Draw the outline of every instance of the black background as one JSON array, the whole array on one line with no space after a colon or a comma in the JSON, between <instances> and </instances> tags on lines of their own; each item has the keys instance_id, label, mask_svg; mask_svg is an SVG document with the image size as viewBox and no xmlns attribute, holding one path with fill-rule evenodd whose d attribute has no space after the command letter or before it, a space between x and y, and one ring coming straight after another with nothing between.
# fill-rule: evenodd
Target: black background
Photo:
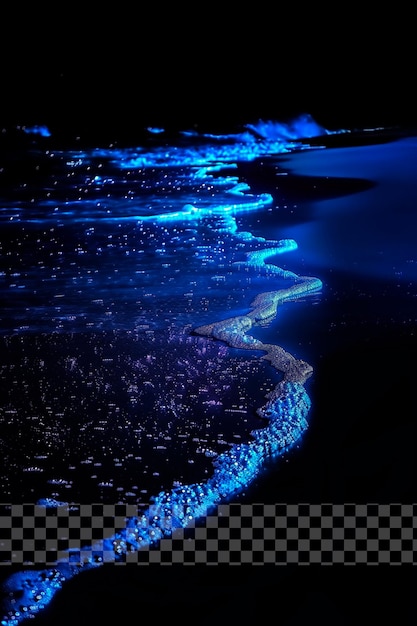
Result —
<instances>
[{"instance_id":1,"label":"black background","mask_svg":"<svg viewBox=\"0 0 417 626\"><path fill-rule=\"evenodd\" d=\"M347 6L321 10L296 3L293 7L258 3L245 9L210 6L186 7L156 3L152 6L119 6L87 11L72 4L46 10L35 5L23 8L18 5L9 8L2 25L0 122L1 126L46 124L54 134L79 135L101 141L121 139L133 142L144 126L151 125L183 130L192 127L217 131L261 119L284 121L301 113L307 113L328 129L408 125L416 125L417 96L414 86L415 55L411 16L406 13L364 14Z\"/></svg>"}]
</instances>

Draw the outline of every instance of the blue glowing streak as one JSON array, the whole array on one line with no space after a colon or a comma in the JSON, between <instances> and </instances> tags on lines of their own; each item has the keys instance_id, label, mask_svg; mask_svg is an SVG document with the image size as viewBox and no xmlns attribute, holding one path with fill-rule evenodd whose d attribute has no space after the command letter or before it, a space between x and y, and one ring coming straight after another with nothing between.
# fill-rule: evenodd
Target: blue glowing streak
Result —
<instances>
[{"instance_id":1,"label":"blue glowing streak","mask_svg":"<svg viewBox=\"0 0 417 626\"><path fill-rule=\"evenodd\" d=\"M52 136L50 131L46 126L42 125L33 125L35 126L23 127L24 134L28 134L33 135L38 135L44 137L48 137Z\"/></svg>"},{"instance_id":2,"label":"blue glowing streak","mask_svg":"<svg viewBox=\"0 0 417 626\"><path fill-rule=\"evenodd\" d=\"M152 134L154 134L156 135L164 133L164 128L158 127L147 127L147 131Z\"/></svg>"}]
</instances>

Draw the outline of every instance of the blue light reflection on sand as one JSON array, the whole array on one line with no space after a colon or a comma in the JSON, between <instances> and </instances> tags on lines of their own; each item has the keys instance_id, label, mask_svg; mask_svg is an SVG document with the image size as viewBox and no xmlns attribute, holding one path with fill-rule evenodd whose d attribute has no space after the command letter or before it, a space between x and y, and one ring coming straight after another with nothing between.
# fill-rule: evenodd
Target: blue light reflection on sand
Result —
<instances>
[{"instance_id":1,"label":"blue light reflection on sand","mask_svg":"<svg viewBox=\"0 0 417 626\"><path fill-rule=\"evenodd\" d=\"M187 202L177 211L139 213L144 204L130 208L126 219L172 224L186 221L195 222L208 217L219 221L215 227L239 239L243 244L256 243L261 249L249 252L246 259L247 270L257 272L267 270L272 290L259 294L242 315L197 328L200 335L218 339L234 347L259 351L261 358L267 358L284 377L268 396L266 405L257 411L269 422L266 427L252 432L252 440L247 443L233 445L228 452L218 455L213 461L213 474L208 480L163 491L154 497L149 509L142 515L128 519L124 529L88 548L73 552L52 568L38 572L19 572L5 582L10 596L2 626L14 626L46 607L57 590L74 575L107 562L117 562L130 551L154 544L177 528L187 526L192 520L206 515L221 502L232 497L253 481L268 458L279 456L299 442L308 425L307 418L311 403L303 385L313 371L310 365L293 357L279 346L263 343L248 334L252 327L272 320L281 304L321 291L320 279L282 270L270 261L270 257L296 249L297 244L291 237L286 240L268 240L238 230L235 217L239 212L259 210L273 202L269 195L252 196L249 189L234 178L220 177L219 184L228 186L233 199L230 204L217 205L214 200ZM251 160L261 155L288 152L296 147L301 150L309 148L306 144L296 144L305 131L307 137L325 133L308 116L288 127L270 122L262 122L257 127L251 126L243 136L223 138L212 145L195 150L193 146L168 152L166 147L145 152L133 150L131 154L113 152L109 156L122 168L160 168L174 165L184 167L184 181L186 186L188 177L209 180L213 172L232 165L235 160ZM274 292L274 277L288 281L289 285ZM74 166L89 159L88 155L72 155ZM96 216L83 216L83 221L94 220Z\"/></svg>"},{"instance_id":2,"label":"blue light reflection on sand","mask_svg":"<svg viewBox=\"0 0 417 626\"><path fill-rule=\"evenodd\" d=\"M385 144L335 148L330 151L306 152L288 155L277 161L283 163L290 173L303 176L360 178L374 181L373 187L354 194L313 201L314 220L281 228L279 232L292 237L298 242L299 252L294 255L294 263L298 268L302 258L304 264L313 271L323 271L329 268L366 275L380 279L396 279L404 283L417 280L415 233L416 206L415 173L416 137L407 137ZM368 200L372 192L372 203ZM396 219L391 219L394 211Z\"/></svg>"}]
</instances>

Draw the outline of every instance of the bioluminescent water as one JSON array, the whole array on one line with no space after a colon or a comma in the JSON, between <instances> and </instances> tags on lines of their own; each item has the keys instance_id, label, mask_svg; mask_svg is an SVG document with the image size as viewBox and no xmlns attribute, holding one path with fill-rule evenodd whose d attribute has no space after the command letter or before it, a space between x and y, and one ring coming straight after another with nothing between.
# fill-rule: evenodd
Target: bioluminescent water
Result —
<instances>
[{"instance_id":1,"label":"bioluminescent water","mask_svg":"<svg viewBox=\"0 0 417 626\"><path fill-rule=\"evenodd\" d=\"M278 184L274 190L253 189L245 175L247 163L261 171L264 161L274 168L277 181L287 176L284 168L273 161L279 155L322 151L317 138L330 134L307 115L287 124L271 121L250 124L239 134L213 135L188 131L167 139L163 129L150 128L144 146L58 149L44 126L24 130L34 140L25 147L24 160L11 153L4 157L5 186L0 208L1 232L0 292L3 302L0 323L2 398L0 417L3 430L1 483L4 503L34 502L40 506L67 507L94 502L134 504L138 511L117 533L79 551L44 570L17 572L5 582L8 595L2 625L14 626L45 608L61 585L80 572L122 559L130 552L151 546L244 492L272 461L296 452L309 425L311 402L307 386L315 366L298 350L290 317L302 322L322 296L324 280L307 266L316 242L306 241L309 249L306 259L285 215L298 209L281 198Z\"/></svg>"}]
</instances>

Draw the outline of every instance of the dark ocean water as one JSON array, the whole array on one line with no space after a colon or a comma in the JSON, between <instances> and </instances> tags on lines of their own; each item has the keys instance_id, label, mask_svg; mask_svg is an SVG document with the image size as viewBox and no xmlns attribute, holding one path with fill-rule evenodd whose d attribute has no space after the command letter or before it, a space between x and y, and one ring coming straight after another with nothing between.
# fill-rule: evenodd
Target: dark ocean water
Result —
<instances>
[{"instance_id":1,"label":"dark ocean water","mask_svg":"<svg viewBox=\"0 0 417 626\"><path fill-rule=\"evenodd\" d=\"M59 145L40 128L18 134L2 146L1 194L0 343L2 454L1 486L3 502L138 503L145 507L160 492L209 480L213 473L213 459L251 441L252 431L266 426L258 412L283 375L254 349L243 349L194 331L206 325L247 316L257 294L284 290L304 277L319 279L322 288L290 299L249 334L259 343L283 347L289 355L312 366L312 374L299 383L311 402L306 431L295 436L295 444L260 462L250 481L222 485L232 499L245 503L354 502L415 503L415 423L417 231L417 137L410 131L383 129L329 133L306 117L287 127L275 121L219 137L188 132L167 139L161 129L150 129L143 146ZM219 615L247 623L263 616L272 604L264 585L278 585L283 595L278 608L283 624L297 624L314 615L329 624L370 623L371 609L358 622L332 572L320 569L314 580L310 569L233 568L226 591L219 585L216 568L185 568L165 570L107 566L68 581L57 601L36 616L35 623L98 623L108 610L119 623L133 623L126 615L138 592L145 607L161 601L162 617L193 607L193 623L212 623ZM400 604L407 604L412 580L402 569ZM274 253L257 265L247 263L249 254L272 248ZM377 575L382 597L395 578L392 572ZM365 594L355 569L357 596ZM309 590L300 599L296 588L305 584ZM296 247L280 248L281 242L296 241ZM386 600L386 612L395 610Z\"/></svg>"}]
</instances>

